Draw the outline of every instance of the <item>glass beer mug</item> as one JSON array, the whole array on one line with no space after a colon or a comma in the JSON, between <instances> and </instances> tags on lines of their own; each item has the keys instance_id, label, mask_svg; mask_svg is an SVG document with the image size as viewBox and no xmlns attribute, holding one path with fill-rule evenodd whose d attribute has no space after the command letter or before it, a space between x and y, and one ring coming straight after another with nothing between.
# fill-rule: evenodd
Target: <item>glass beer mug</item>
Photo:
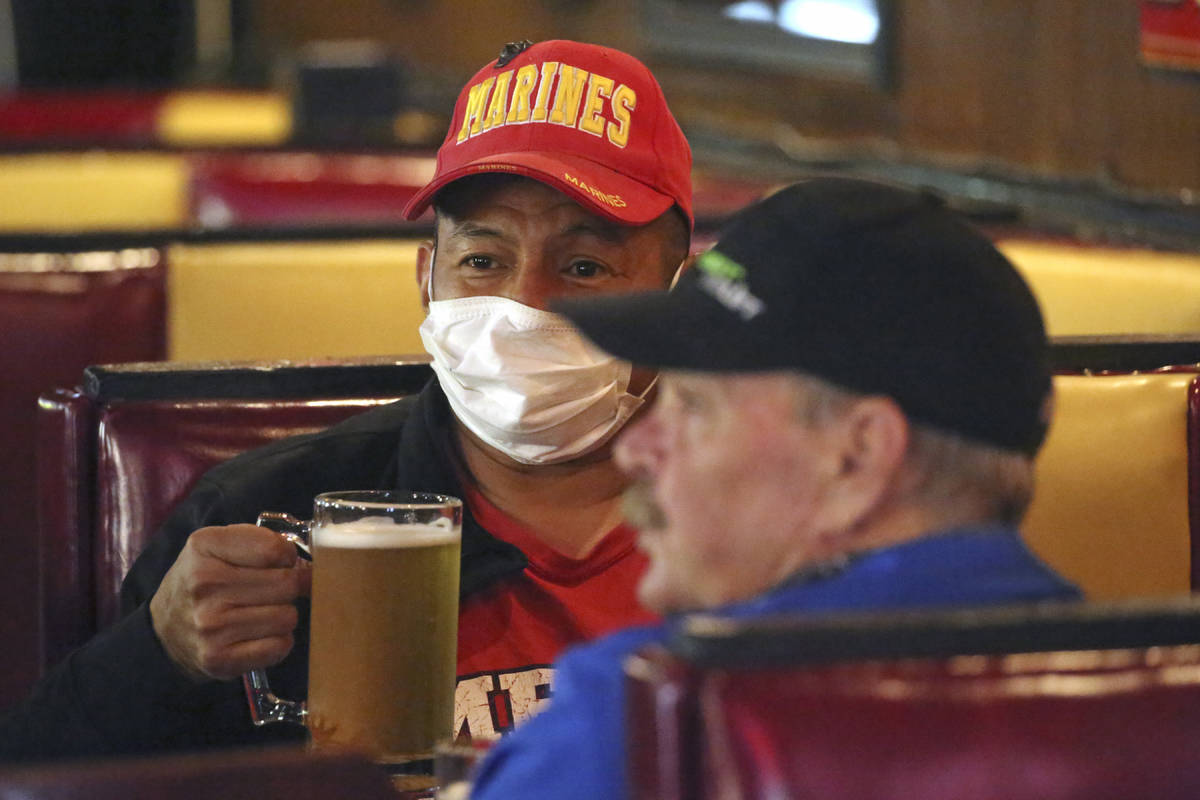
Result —
<instances>
[{"instance_id":1,"label":"glass beer mug","mask_svg":"<svg viewBox=\"0 0 1200 800\"><path fill-rule=\"evenodd\" d=\"M398 774L431 775L434 745L451 734L455 686L462 503L456 498L435 494L394 491L348 491L316 496L312 521L301 521L284 514L264 511L257 524L277 531L313 556L308 702L281 699L271 692L264 669L248 673L243 677L255 724L295 723L307 726L313 748L345 748L363 751Z\"/></svg>"}]
</instances>

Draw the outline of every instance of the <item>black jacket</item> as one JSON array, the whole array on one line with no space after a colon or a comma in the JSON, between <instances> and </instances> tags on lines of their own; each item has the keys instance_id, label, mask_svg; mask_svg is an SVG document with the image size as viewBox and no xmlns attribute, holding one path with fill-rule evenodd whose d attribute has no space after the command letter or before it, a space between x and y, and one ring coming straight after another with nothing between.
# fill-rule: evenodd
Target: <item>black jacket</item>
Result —
<instances>
[{"instance_id":1,"label":"black jacket","mask_svg":"<svg viewBox=\"0 0 1200 800\"><path fill-rule=\"evenodd\" d=\"M453 456L448 403L434 380L420 394L355 416L325 431L286 439L235 457L205 474L135 561L122 586L122 619L66 658L36 686L32 695L0 721L0 759L24 761L247 745L304 738L304 730L287 724L256 728L250 722L241 680L192 684L169 660L152 630L147 604L192 531L205 526L254 521L261 510L282 511L304 519L311 518L313 497L321 492L353 489L398 488L463 496ZM480 528L464 505L461 588L464 597L522 569L528 564L523 553ZM299 603L301 619L292 653L270 672L273 690L284 697L303 698L307 684L308 606L305 599Z\"/></svg>"}]
</instances>

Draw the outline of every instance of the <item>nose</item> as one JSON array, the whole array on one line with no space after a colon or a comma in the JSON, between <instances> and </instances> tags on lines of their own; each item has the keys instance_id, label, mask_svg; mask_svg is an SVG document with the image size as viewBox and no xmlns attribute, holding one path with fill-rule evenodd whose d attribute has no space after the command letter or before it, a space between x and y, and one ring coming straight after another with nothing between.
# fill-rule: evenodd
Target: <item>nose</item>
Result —
<instances>
[{"instance_id":1,"label":"nose","mask_svg":"<svg viewBox=\"0 0 1200 800\"><path fill-rule=\"evenodd\" d=\"M645 479L653 477L657 472L663 458L662 434L661 423L654 408L647 413L628 424L620 434L614 446L614 460L618 467L628 475L634 478Z\"/></svg>"},{"instance_id":2,"label":"nose","mask_svg":"<svg viewBox=\"0 0 1200 800\"><path fill-rule=\"evenodd\" d=\"M562 287L556 284L552 278L554 274L553 269L545 264L541 253L528 251L516 264L509 278L505 283L503 294L508 298L537 309L546 310L550 301L562 292Z\"/></svg>"}]
</instances>

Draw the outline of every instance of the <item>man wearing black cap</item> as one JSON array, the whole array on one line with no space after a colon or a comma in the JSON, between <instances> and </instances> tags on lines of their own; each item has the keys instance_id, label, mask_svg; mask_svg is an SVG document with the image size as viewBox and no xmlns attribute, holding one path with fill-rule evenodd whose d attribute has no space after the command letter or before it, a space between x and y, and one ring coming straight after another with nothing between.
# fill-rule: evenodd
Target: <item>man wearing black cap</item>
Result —
<instances>
[{"instance_id":1,"label":"man wearing black cap","mask_svg":"<svg viewBox=\"0 0 1200 800\"><path fill-rule=\"evenodd\" d=\"M618 464L637 481L626 503L652 565L638 587L642 602L664 614L703 609L739 618L789 611L959 606L1076 599L1079 593L1026 550L1016 528L1032 493L1033 459L1046 431L1052 399L1044 331L1035 299L1007 260L934 197L856 180L820 179L793 185L738 215L712 251L702 255L675 291L564 301L557 307L598 345L624 359L662 369L656 406L622 433L616 448ZM556 696L549 710L500 743L485 763L472 797L501 799L536 786L539 797L624 797L622 657L638 647L664 638L673 621L629 630L568 653L558 664Z\"/></svg>"}]
</instances>

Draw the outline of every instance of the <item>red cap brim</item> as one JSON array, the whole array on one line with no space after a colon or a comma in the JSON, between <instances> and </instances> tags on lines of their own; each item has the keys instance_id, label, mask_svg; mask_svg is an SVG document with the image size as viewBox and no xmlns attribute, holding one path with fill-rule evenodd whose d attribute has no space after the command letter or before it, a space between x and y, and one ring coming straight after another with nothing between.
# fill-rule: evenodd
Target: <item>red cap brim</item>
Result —
<instances>
[{"instance_id":1,"label":"red cap brim","mask_svg":"<svg viewBox=\"0 0 1200 800\"><path fill-rule=\"evenodd\" d=\"M673 198L586 158L557 153L515 152L490 155L439 175L410 199L402 213L407 220L417 219L431 204L437 192L452 182L468 176L483 173L517 174L542 182L568 195L589 211L622 224L639 225L647 224L660 216L674 204Z\"/></svg>"}]
</instances>

